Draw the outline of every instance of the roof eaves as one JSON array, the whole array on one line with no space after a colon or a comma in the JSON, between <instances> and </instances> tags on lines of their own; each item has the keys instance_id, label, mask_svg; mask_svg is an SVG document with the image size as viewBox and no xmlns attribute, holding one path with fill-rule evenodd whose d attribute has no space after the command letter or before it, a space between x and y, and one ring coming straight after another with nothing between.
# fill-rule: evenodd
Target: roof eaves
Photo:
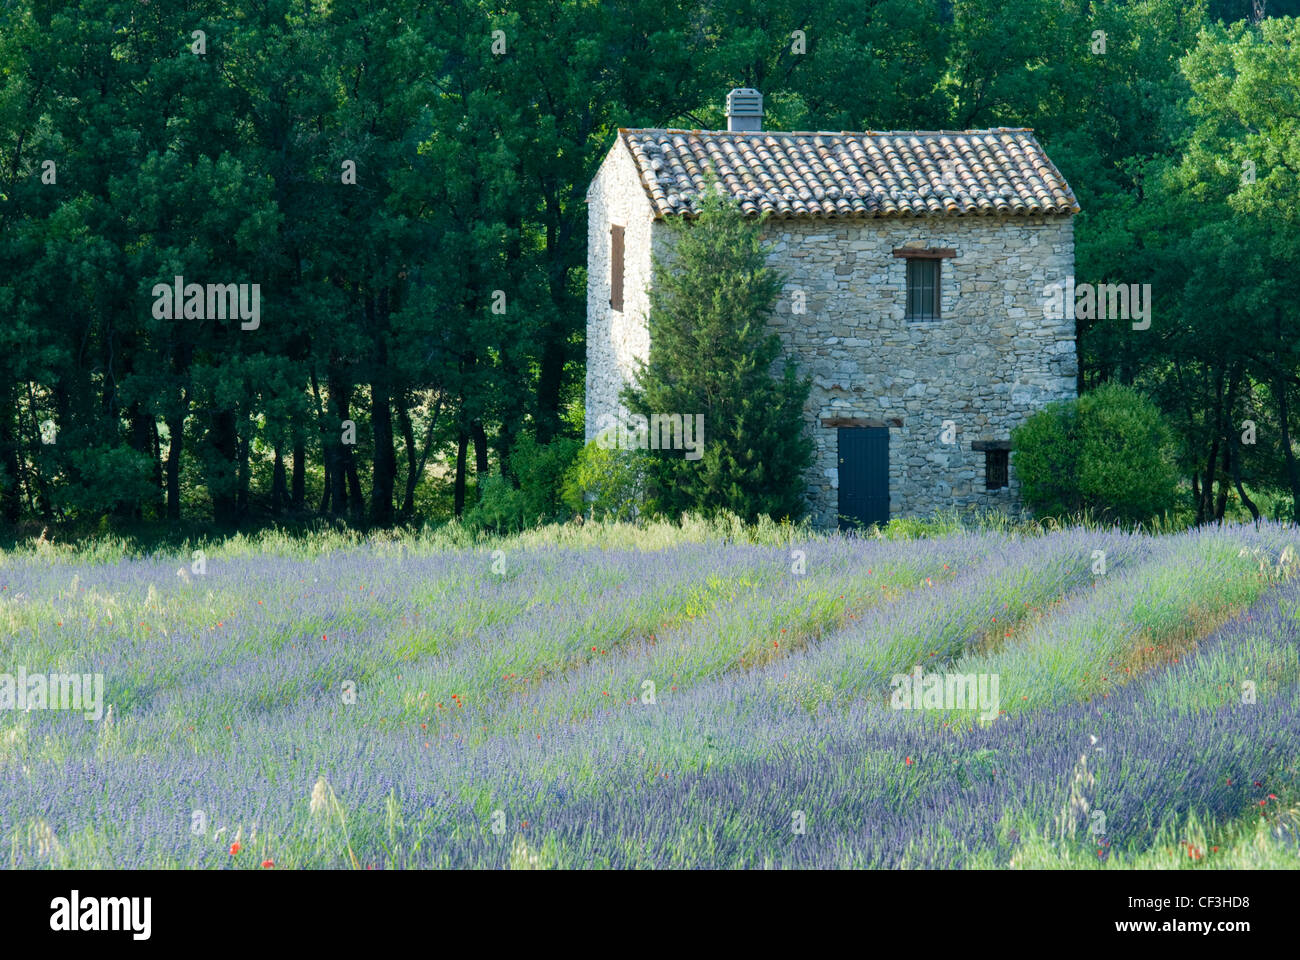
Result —
<instances>
[{"instance_id":1,"label":"roof eaves","mask_svg":"<svg viewBox=\"0 0 1300 960\"><path fill-rule=\"evenodd\" d=\"M857 220L910 217L979 217L1072 216L1081 210L1072 188L1035 137L1032 127L1002 127L968 130L856 132L850 131L703 131L699 129L661 128L620 128L618 134L637 169L638 176L656 221L673 215L692 220L696 215L685 196L681 204L659 203L647 182L648 169L642 165L632 145L632 138L637 135L663 135L705 137L720 139L775 136L790 137L939 137L1016 134L1026 135L1062 188L1068 207L1048 193L1046 204L1040 200L1037 208L1027 208L1023 203L980 203L973 209L951 210L947 209L925 210L894 206L884 209L863 209L857 206L843 212L820 210L808 211L792 207L766 211L758 210L745 212L749 218L761 216L766 212L773 219Z\"/></svg>"},{"instance_id":2,"label":"roof eaves","mask_svg":"<svg viewBox=\"0 0 1300 960\"><path fill-rule=\"evenodd\" d=\"M662 220L663 216L646 181L645 173L630 143L627 135L636 131L632 128L618 128L618 140L623 146L636 172L637 179L642 187L643 193L649 205L655 220Z\"/></svg>"}]
</instances>

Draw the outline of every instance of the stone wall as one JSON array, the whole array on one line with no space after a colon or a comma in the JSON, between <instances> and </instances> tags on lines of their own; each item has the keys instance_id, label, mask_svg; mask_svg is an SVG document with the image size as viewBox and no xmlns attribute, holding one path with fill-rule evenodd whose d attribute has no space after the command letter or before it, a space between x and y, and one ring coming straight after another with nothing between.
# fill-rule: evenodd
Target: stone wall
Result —
<instances>
[{"instance_id":1,"label":"stone wall","mask_svg":"<svg viewBox=\"0 0 1300 960\"><path fill-rule=\"evenodd\" d=\"M602 165L588 191L587 359L586 376L586 440L594 439L601 415L617 413L619 391L631 378L636 361L647 358L649 345L647 322L651 276L652 226L663 227L654 223L653 212L631 155L619 140ZM624 310L615 312L610 305L610 224L624 225Z\"/></svg>"},{"instance_id":2,"label":"stone wall","mask_svg":"<svg viewBox=\"0 0 1300 960\"><path fill-rule=\"evenodd\" d=\"M810 478L810 503L817 522L832 525L838 510L837 429L822 426L822 418L864 418L890 426L890 515L928 515L941 508L993 507L1019 513L1018 482L1012 462L1008 488L985 490L985 453L971 449L974 441L1008 441L1011 430L1047 402L1075 396L1077 367L1074 320L1044 320L1042 287L1073 272L1072 224L1069 218L1015 218L884 219L867 221L777 221L765 228L774 250L769 262L789 278L774 318L778 331L813 384L806 412L817 452ZM891 253L901 247L953 248L956 256L940 261L940 320L923 322L904 320L906 260ZM944 420L954 421L956 443L942 443ZM806 297L805 314L792 313L797 289Z\"/></svg>"},{"instance_id":3,"label":"stone wall","mask_svg":"<svg viewBox=\"0 0 1300 960\"><path fill-rule=\"evenodd\" d=\"M1077 366L1073 320L1044 320L1042 287L1073 273L1072 223L1069 217L977 218L770 221L764 229L773 250L768 262L787 278L773 323L804 374L813 380L805 422L814 440L815 458L809 474L809 509L818 525L834 526L838 512L838 432L823 419L852 418L889 426L890 516L924 516L944 508L985 507L1020 512L1013 456L1008 488L985 490L985 454L972 443L1009 440L1011 430L1048 401L1075 397ZM616 410L618 386L649 348L646 328L651 246L671 261L668 228L654 219L628 152L617 143L591 190L588 305L587 436L593 437L598 415ZM904 320L906 260L891 253L902 247L952 248L956 256L941 260L941 320L924 322ZM609 217L627 216L625 311L620 315L608 309ZM946 419L956 427L955 444L941 442ZM793 312L802 291L805 312Z\"/></svg>"}]
</instances>

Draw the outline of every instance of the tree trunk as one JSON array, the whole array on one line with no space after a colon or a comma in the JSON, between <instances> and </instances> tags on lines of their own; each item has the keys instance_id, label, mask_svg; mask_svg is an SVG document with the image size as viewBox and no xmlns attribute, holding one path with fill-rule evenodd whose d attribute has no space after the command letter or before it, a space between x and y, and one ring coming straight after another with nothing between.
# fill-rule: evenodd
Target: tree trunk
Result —
<instances>
[{"instance_id":1,"label":"tree trunk","mask_svg":"<svg viewBox=\"0 0 1300 960\"><path fill-rule=\"evenodd\" d=\"M1222 467L1219 477L1219 491L1215 511L1215 521L1221 524L1224 519L1230 484L1231 470L1232 443L1225 439L1222 450Z\"/></svg>"},{"instance_id":2,"label":"tree trunk","mask_svg":"<svg viewBox=\"0 0 1300 960\"><path fill-rule=\"evenodd\" d=\"M291 495L292 509L296 512L302 512L305 507L305 444L299 440L294 443L292 452L293 464L291 486Z\"/></svg>"},{"instance_id":3,"label":"tree trunk","mask_svg":"<svg viewBox=\"0 0 1300 960\"><path fill-rule=\"evenodd\" d=\"M1290 369L1278 360L1278 356L1291 346L1283 340L1281 308L1275 306L1273 322L1275 339L1274 350L1274 386L1278 407L1281 436L1288 482L1292 496L1292 522L1300 522L1300 475L1291 441L1289 415L1289 390L1286 372Z\"/></svg>"},{"instance_id":4,"label":"tree trunk","mask_svg":"<svg viewBox=\"0 0 1300 960\"><path fill-rule=\"evenodd\" d=\"M51 502L41 466L42 442L34 392L31 382L28 380L28 397L29 419L31 423L30 447L34 452L31 463L30 475L35 489L37 508L42 518L47 521L52 520L53 514Z\"/></svg>"},{"instance_id":5,"label":"tree trunk","mask_svg":"<svg viewBox=\"0 0 1300 960\"><path fill-rule=\"evenodd\" d=\"M1216 522L1223 523L1230 484L1232 480L1232 462L1235 445L1232 439L1236 436L1233 420L1233 415L1240 376L1240 367L1234 363L1229 371L1227 393L1224 402L1221 429L1223 439L1222 460L1222 467L1219 478L1219 494L1215 512Z\"/></svg>"},{"instance_id":6,"label":"tree trunk","mask_svg":"<svg viewBox=\"0 0 1300 960\"><path fill-rule=\"evenodd\" d=\"M332 479L333 475L330 450L326 450L323 460L323 488L322 497L317 512L323 516L331 511L331 506L333 487Z\"/></svg>"},{"instance_id":7,"label":"tree trunk","mask_svg":"<svg viewBox=\"0 0 1300 960\"><path fill-rule=\"evenodd\" d=\"M340 444L335 444L331 449L331 458L332 462L330 474L331 484L331 490L329 507L330 515L336 518L345 518L348 506L347 497L347 470L345 448Z\"/></svg>"},{"instance_id":8,"label":"tree trunk","mask_svg":"<svg viewBox=\"0 0 1300 960\"><path fill-rule=\"evenodd\" d=\"M3 490L0 494L0 513L8 523L15 524L20 521L22 512L21 489L21 476L22 472L19 459L17 436L10 413L14 408L7 386L4 406L0 411L0 469L4 470Z\"/></svg>"},{"instance_id":9,"label":"tree trunk","mask_svg":"<svg viewBox=\"0 0 1300 960\"><path fill-rule=\"evenodd\" d=\"M440 393L428 426L416 473L417 479L423 475L432 446L437 421L440 415L443 399Z\"/></svg>"},{"instance_id":10,"label":"tree trunk","mask_svg":"<svg viewBox=\"0 0 1300 960\"><path fill-rule=\"evenodd\" d=\"M351 456L351 451L349 447L349 454L347 462L347 477L349 492L349 505L352 522L358 525L364 524L365 514L365 503L361 486L355 457Z\"/></svg>"},{"instance_id":11,"label":"tree trunk","mask_svg":"<svg viewBox=\"0 0 1300 960\"><path fill-rule=\"evenodd\" d=\"M1293 521L1300 522L1300 469L1298 469L1291 441L1289 421L1289 407L1288 388L1285 378L1279 373L1275 379L1282 442L1289 486L1293 497L1292 516Z\"/></svg>"},{"instance_id":12,"label":"tree trunk","mask_svg":"<svg viewBox=\"0 0 1300 960\"><path fill-rule=\"evenodd\" d=\"M393 499L396 471L396 459L394 450L391 408L387 385L380 377L371 383L372 401L371 415L374 438L371 503L371 518L374 523L383 526L390 526L393 521Z\"/></svg>"},{"instance_id":13,"label":"tree trunk","mask_svg":"<svg viewBox=\"0 0 1300 960\"><path fill-rule=\"evenodd\" d=\"M180 470L184 436L184 413L171 415L166 420L169 432L169 446L166 462L166 515L169 522L175 523L180 521ZM183 398L182 407L187 406L188 398Z\"/></svg>"},{"instance_id":14,"label":"tree trunk","mask_svg":"<svg viewBox=\"0 0 1300 960\"><path fill-rule=\"evenodd\" d=\"M487 474L489 468L486 435L481 422L476 421L471 424L471 435L473 439L475 454L475 462L476 476L481 477Z\"/></svg>"},{"instance_id":15,"label":"tree trunk","mask_svg":"<svg viewBox=\"0 0 1300 960\"><path fill-rule=\"evenodd\" d=\"M139 402L130 404L127 413L127 417L129 425L128 444L131 450L152 459L153 453L149 430L151 418L142 413ZM117 501L114 511L117 516L137 520L143 519L143 502L136 500L128 501Z\"/></svg>"},{"instance_id":16,"label":"tree trunk","mask_svg":"<svg viewBox=\"0 0 1300 960\"><path fill-rule=\"evenodd\" d=\"M238 458L235 411L228 409L213 412L207 440L217 456L207 479L213 505L213 517L216 525L225 528L234 527L237 521L237 462Z\"/></svg>"},{"instance_id":17,"label":"tree trunk","mask_svg":"<svg viewBox=\"0 0 1300 960\"><path fill-rule=\"evenodd\" d=\"M503 421L498 430L499 470L500 475L503 479L508 477L508 467L510 455L514 444L513 436L509 432L507 426Z\"/></svg>"},{"instance_id":18,"label":"tree trunk","mask_svg":"<svg viewBox=\"0 0 1300 960\"><path fill-rule=\"evenodd\" d=\"M401 397L397 405L399 425L406 455L406 472L403 501L401 509L401 517L407 521L414 515L414 495L418 476L417 471L418 455L411 420L405 397Z\"/></svg>"},{"instance_id":19,"label":"tree trunk","mask_svg":"<svg viewBox=\"0 0 1300 960\"><path fill-rule=\"evenodd\" d=\"M164 488L160 442L157 419L156 415L149 417L149 426L152 468L152 484L153 494L152 499L155 509L155 518L163 513L164 507Z\"/></svg>"},{"instance_id":20,"label":"tree trunk","mask_svg":"<svg viewBox=\"0 0 1300 960\"><path fill-rule=\"evenodd\" d=\"M459 518L463 515L466 491L466 457L469 435L462 429L458 435L458 439L454 487L454 517Z\"/></svg>"},{"instance_id":21,"label":"tree trunk","mask_svg":"<svg viewBox=\"0 0 1300 960\"><path fill-rule=\"evenodd\" d=\"M386 340L389 312L389 297L386 289L382 289L376 294L368 294L363 301L367 327L371 333L375 374L371 378L371 423L374 441L372 456L372 484L370 510L372 523L382 526L390 526L393 521L393 500L396 472L391 404L390 376Z\"/></svg>"},{"instance_id":22,"label":"tree trunk","mask_svg":"<svg viewBox=\"0 0 1300 960\"><path fill-rule=\"evenodd\" d=\"M542 351L537 389L536 436L539 444L549 443L559 431L559 408L565 358L564 347L558 332L552 331Z\"/></svg>"},{"instance_id":23,"label":"tree trunk","mask_svg":"<svg viewBox=\"0 0 1300 960\"><path fill-rule=\"evenodd\" d=\"M1224 372L1221 368L1216 376L1213 416L1209 425L1211 438L1209 453L1206 462L1203 484L1201 490L1201 500L1197 508L1197 525L1215 520L1215 505L1214 501L1216 473L1221 438L1223 434L1223 402Z\"/></svg>"},{"instance_id":24,"label":"tree trunk","mask_svg":"<svg viewBox=\"0 0 1300 960\"><path fill-rule=\"evenodd\" d=\"M316 370L313 364L310 373L310 379L314 401L322 453L323 475L323 490L318 512L322 516L332 511L333 479L335 462L334 445L326 423L326 408L321 396Z\"/></svg>"},{"instance_id":25,"label":"tree trunk","mask_svg":"<svg viewBox=\"0 0 1300 960\"><path fill-rule=\"evenodd\" d=\"M246 516L248 512L250 483L251 483L249 456L250 458L251 439L249 435L252 429L251 419L246 416L242 420L244 429L237 441L238 448L237 487L237 510L240 517ZM246 389L246 396L252 396L251 384Z\"/></svg>"},{"instance_id":26,"label":"tree trunk","mask_svg":"<svg viewBox=\"0 0 1300 960\"><path fill-rule=\"evenodd\" d=\"M537 441L542 444L549 443L560 431L560 406L568 339L567 319L573 315L573 306L570 302L568 258L569 236L564 227L563 206L558 183L555 189L548 190L544 197L545 237L549 296L553 309L551 313L552 321L544 331L544 340L537 383L535 420ZM516 247L516 260L522 252ZM522 230L518 234L522 240Z\"/></svg>"},{"instance_id":27,"label":"tree trunk","mask_svg":"<svg viewBox=\"0 0 1300 960\"><path fill-rule=\"evenodd\" d=\"M337 372L331 371L327 382L328 394L327 401L333 413L325 438L330 466L331 491L329 508L331 517L344 518L348 509L348 474L351 457L351 446L342 442L341 424L349 419L349 406L348 389Z\"/></svg>"},{"instance_id":28,"label":"tree trunk","mask_svg":"<svg viewBox=\"0 0 1300 960\"><path fill-rule=\"evenodd\" d=\"M1213 502L1215 478L1215 467L1218 456L1219 440L1216 436L1212 441L1206 463L1203 482L1200 493L1200 500L1197 506L1197 525L1203 524L1213 517Z\"/></svg>"},{"instance_id":29,"label":"tree trunk","mask_svg":"<svg viewBox=\"0 0 1300 960\"><path fill-rule=\"evenodd\" d=\"M1241 477L1240 434L1235 432L1230 440L1230 448L1232 452L1232 473L1236 489L1243 503L1249 510L1255 523L1258 524L1261 515L1257 506L1246 493L1243 486Z\"/></svg>"},{"instance_id":30,"label":"tree trunk","mask_svg":"<svg viewBox=\"0 0 1300 960\"><path fill-rule=\"evenodd\" d=\"M279 516L285 504L287 496L286 491L287 486L286 473L281 443L277 443L274 448L274 458L271 500L271 511L273 515Z\"/></svg>"}]
</instances>

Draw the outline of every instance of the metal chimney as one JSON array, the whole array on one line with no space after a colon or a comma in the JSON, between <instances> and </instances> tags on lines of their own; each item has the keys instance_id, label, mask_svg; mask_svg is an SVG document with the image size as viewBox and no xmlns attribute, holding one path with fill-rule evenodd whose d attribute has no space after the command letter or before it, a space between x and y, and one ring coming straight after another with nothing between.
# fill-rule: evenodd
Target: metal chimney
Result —
<instances>
[{"instance_id":1,"label":"metal chimney","mask_svg":"<svg viewBox=\"0 0 1300 960\"><path fill-rule=\"evenodd\" d=\"M762 127L762 95L758 90L750 88L736 88L731 90L727 96L726 105L729 132L742 131L760 131Z\"/></svg>"}]
</instances>

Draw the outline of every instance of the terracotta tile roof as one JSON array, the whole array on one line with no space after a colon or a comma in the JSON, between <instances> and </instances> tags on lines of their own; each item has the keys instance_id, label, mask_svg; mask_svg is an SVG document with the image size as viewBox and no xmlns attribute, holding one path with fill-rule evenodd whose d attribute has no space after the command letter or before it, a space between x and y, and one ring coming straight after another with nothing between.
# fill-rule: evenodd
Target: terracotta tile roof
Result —
<instances>
[{"instance_id":1,"label":"terracotta tile roof","mask_svg":"<svg viewBox=\"0 0 1300 960\"><path fill-rule=\"evenodd\" d=\"M812 217L861 218L896 216L1018 216L1077 213L1079 209L1074 193L1027 128L998 128L989 130L868 132L858 133L620 129L619 136L634 157L657 217L673 214L693 215L693 201L705 182L705 171L711 168L749 216L767 212L780 219Z\"/></svg>"}]
</instances>

